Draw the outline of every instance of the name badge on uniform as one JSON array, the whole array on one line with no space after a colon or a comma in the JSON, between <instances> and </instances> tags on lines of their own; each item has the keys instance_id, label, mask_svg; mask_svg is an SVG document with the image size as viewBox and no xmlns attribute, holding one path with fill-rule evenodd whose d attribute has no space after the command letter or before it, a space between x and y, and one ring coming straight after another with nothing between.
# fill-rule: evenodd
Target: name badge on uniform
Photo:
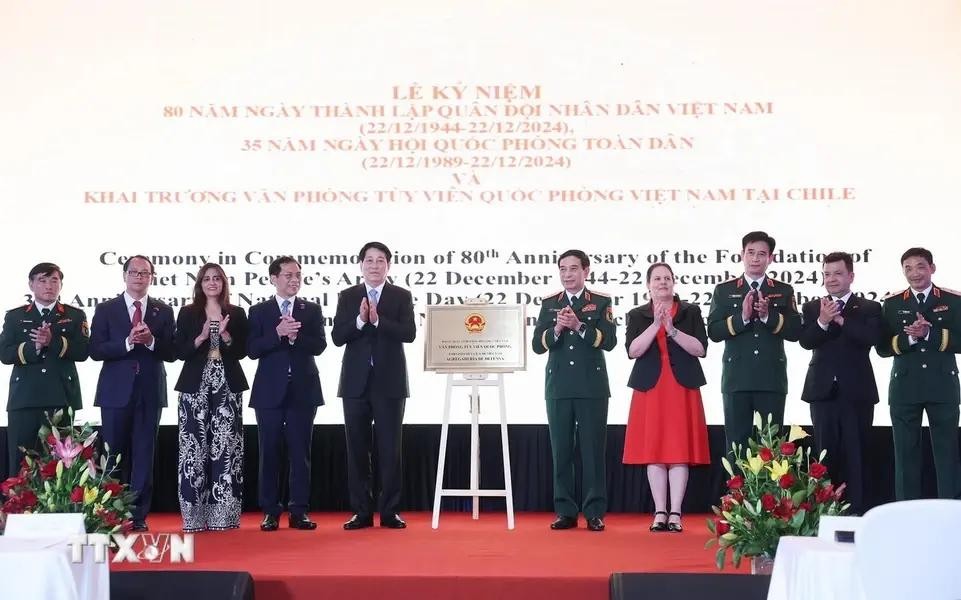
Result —
<instances>
[{"instance_id":1,"label":"name badge on uniform","mask_svg":"<svg viewBox=\"0 0 961 600\"><path fill-rule=\"evenodd\" d=\"M730 293L729 298L741 298L744 297L740 294L731 294Z\"/></svg>"},{"instance_id":2,"label":"name badge on uniform","mask_svg":"<svg viewBox=\"0 0 961 600\"><path fill-rule=\"evenodd\" d=\"M913 314L913 311L909 310L899 309L897 310L897 314Z\"/></svg>"},{"instance_id":3,"label":"name badge on uniform","mask_svg":"<svg viewBox=\"0 0 961 600\"><path fill-rule=\"evenodd\" d=\"M582 312L586 312L595 311L597 310L597 305L592 303L587 305L582 308Z\"/></svg>"},{"instance_id":4,"label":"name badge on uniform","mask_svg":"<svg viewBox=\"0 0 961 600\"><path fill-rule=\"evenodd\" d=\"M946 305L940 305L933 308L933 312L940 312L948 310L950 308Z\"/></svg>"}]
</instances>

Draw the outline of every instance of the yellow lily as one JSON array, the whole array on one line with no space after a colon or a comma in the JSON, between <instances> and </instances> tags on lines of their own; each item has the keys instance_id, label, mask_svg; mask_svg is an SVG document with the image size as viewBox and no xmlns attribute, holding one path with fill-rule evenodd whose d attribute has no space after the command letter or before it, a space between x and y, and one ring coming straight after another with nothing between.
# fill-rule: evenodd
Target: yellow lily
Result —
<instances>
[{"instance_id":1,"label":"yellow lily","mask_svg":"<svg viewBox=\"0 0 961 600\"><path fill-rule=\"evenodd\" d=\"M96 488L88 487L85 488L83 500L85 505L93 503L97 498L99 492Z\"/></svg>"},{"instance_id":2,"label":"yellow lily","mask_svg":"<svg viewBox=\"0 0 961 600\"><path fill-rule=\"evenodd\" d=\"M788 441L793 442L810 436L802 427L796 425L792 425L789 432Z\"/></svg>"},{"instance_id":3,"label":"yellow lily","mask_svg":"<svg viewBox=\"0 0 961 600\"><path fill-rule=\"evenodd\" d=\"M764 460L757 456L753 456L748 459L748 466L752 473L756 475L760 473L764 466Z\"/></svg>"},{"instance_id":4,"label":"yellow lily","mask_svg":"<svg viewBox=\"0 0 961 600\"><path fill-rule=\"evenodd\" d=\"M775 460L771 462L771 466L767 467L771 470L771 478L773 481L777 481L784 475L790 471L790 464L787 459L780 461Z\"/></svg>"}]
</instances>

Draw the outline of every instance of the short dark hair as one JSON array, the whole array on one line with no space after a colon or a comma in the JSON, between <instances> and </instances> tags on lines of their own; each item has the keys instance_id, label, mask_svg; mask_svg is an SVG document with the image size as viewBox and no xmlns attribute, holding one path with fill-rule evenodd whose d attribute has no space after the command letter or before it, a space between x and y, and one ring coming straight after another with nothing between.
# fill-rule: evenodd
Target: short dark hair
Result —
<instances>
[{"instance_id":1,"label":"short dark hair","mask_svg":"<svg viewBox=\"0 0 961 600\"><path fill-rule=\"evenodd\" d=\"M838 251L827 254L822 261L822 265L835 262L843 261L848 271L852 272L854 271L853 266L854 262L853 257L850 253Z\"/></svg>"},{"instance_id":2,"label":"short dark hair","mask_svg":"<svg viewBox=\"0 0 961 600\"><path fill-rule=\"evenodd\" d=\"M206 305L206 296L203 290L203 285L202 281L208 270L213 270L222 278L222 290L218 297L218 301L223 310L230 306L230 300L229 283L226 275L221 265L214 263L205 263L198 271L194 285L192 306L202 310Z\"/></svg>"},{"instance_id":3,"label":"short dark hair","mask_svg":"<svg viewBox=\"0 0 961 600\"><path fill-rule=\"evenodd\" d=\"M377 241L371 241L366 243L365 243L358 254L358 262L362 263L364 261L367 251L371 249L375 249L378 250L384 254L388 263L390 263L392 259L392 253L386 245Z\"/></svg>"},{"instance_id":4,"label":"short dark hair","mask_svg":"<svg viewBox=\"0 0 961 600\"><path fill-rule=\"evenodd\" d=\"M128 269L131 262L135 259L141 259L145 261L149 264L151 274L153 274L155 270L154 265L151 260L147 257L143 255L138 254L129 257L123 264L123 271L126 273Z\"/></svg>"},{"instance_id":5,"label":"short dark hair","mask_svg":"<svg viewBox=\"0 0 961 600\"><path fill-rule=\"evenodd\" d=\"M743 236L742 241L742 252L748 244L755 242L763 242L767 244L769 248L769 252L773 253L775 249L776 243L775 239L763 231L752 231Z\"/></svg>"},{"instance_id":6,"label":"short dark hair","mask_svg":"<svg viewBox=\"0 0 961 600\"><path fill-rule=\"evenodd\" d=\"M298 268L300 268L299 262L291 256L287 255L283 255L272 260L268 267L268 272L270 276L275 276L279 275L284 264L293 263L297 264Z\"/></svg>"},{"instance_id":7,"label":"short dark hair","mask_svg":"<svg viewBox=\"0 0 961 600\"><path fill-rule=\"evenodd\" d=\"M586 253L577 249L571 249L562 253L559 257L557 261L558 266L560 266L560 262L564 259L570 257L576 257L580 262L582 268L589 268L590 264L590 260Z\"/></svg>"},{"instance_id":8,"label":"short dark hair","mask_svg":"<svg viewBox=\"0 0 961 600\"><path fill-rule=\"evenodd\" d=\"M901 257L901 263L903 264L905 260L911 257L919 257L924 259L930 265L934 265L932 252L922 247L913 247L904 252Z\"/></svg>"},{"instance_id":9,"label":"short dark hair","mask_svg":"<svg viewBox=\"0 0 961 600\"><path fill-rule=\"evenodd\" d=\"M32 282L38 275L49 276L57 273L62 281L64 277L63 273L59 266L51 262L42 262L34 266L29 272L28 279Z\"/></svg>"},{"instance_id":10,"label":"short dark hair","mask_svg":"<svg viewBox=\"0 0 961 600\"><path fill-rule=\"evenodd\" d=\"M662 262L657 262L650 265L647 270L646 275L646 283L649 283L652 275L653 270L658 267L666 267L671 274L672 280L674 279L674 274L673 270L669 264Z\"/></svg>"}]
</instances>

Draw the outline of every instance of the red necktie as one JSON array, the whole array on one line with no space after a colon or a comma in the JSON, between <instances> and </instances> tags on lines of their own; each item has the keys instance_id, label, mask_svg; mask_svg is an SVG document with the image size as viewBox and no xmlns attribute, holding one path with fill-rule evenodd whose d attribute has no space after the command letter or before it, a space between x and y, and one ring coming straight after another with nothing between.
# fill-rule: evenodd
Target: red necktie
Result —
<instances>
[{"instance_id":1,"label":"red necktie","mask_svg":"<svg viewBox=\"0 0 961 600\"><path fill-rule=\"evenodd\" d=\"M143 319L141 307L141 301L137 300L132 303L135 308L132 318L132 326L135 327L141 323Z\"/></svg>"}]
</instances>

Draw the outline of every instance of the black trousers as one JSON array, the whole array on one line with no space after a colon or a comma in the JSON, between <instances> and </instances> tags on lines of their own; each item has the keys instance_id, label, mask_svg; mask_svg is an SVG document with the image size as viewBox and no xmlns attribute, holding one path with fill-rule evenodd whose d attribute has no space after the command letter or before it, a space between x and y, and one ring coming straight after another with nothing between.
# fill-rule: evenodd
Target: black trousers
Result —
<instances>
[{"instance_id":1,"label":"black trousers","mask_svg":"<svg viewBox=\"0 0 961 600\"><path fill-rule=\"evenodd\" d=\"M851 504L851 512L855 514L863 514L865 507L865 482L867 470L866 463L869 455L867 443L874 416L874 405L851 402L845 399L843 395L834 390L830 399L811 403L810 408L817 455L823 450L828 451L823 462L829 469L829 477L835 485L846 483L844 498Z\"/></svg>"},{"instance_id":2,"label":"black trousers","mask_svg":"<svg viewBox=\"0 0 961 600\"><path fill-rule=\"evenodd\" d=\"M782 426L785 404L786 394L768 391L742 391L723 394L724 421L726 440L725 455L729 455L732 449L732 444L738 444L746 448L748 439L754 437L753 414L758 411L766 424L770 414L774 423Z\"/></svg>"},{"instance_id":3,"label":"black trousers","mask_svg":"<svg viewBox=\"0 0 961 600\"><path fill-rule=\"evenodd\" d=\"M310 491L311 440L317 407L296 401L291 387L288 383L282 404L279 408L256 408L255 415L258 427L259 465L258 497L262 512L276 517L284 510L280 500L280 490L282 446L286 442L287 458L289 469L289 511L292 516L302 516L308 511Z\"/></svg>"},{"instance_id":4,"label":"black trousers","mask_svg":"<svg viewBox=\"0 0 961 600\"><path fill-rule=\"evenodd\" d=\"M383 516L391 516L399 511L401 495L402 471L401 457L402 427L406 398L388 397L373 392L371 382L376 375L372 369L363 396L356 398L344 398L343 403L347 449L349 501L352 511L364 518L373 515L375 492L373 481L373 443L376 438L376 466L379 473L380 492L376 510Z\"/></svg>"}]
</instances>

